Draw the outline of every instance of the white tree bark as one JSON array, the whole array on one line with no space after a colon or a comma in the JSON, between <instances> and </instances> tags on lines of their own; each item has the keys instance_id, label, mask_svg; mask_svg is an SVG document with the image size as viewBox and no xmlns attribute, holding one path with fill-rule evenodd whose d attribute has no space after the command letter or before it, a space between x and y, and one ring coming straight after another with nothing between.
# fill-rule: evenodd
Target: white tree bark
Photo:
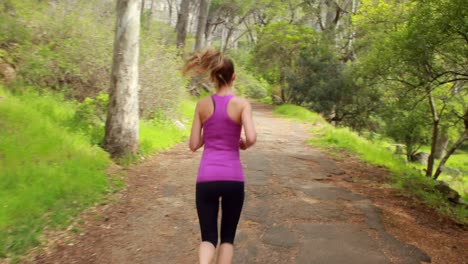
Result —
<instances>
[{"instance_id":1,"label":"white tree bark","mask_svg":"<svg viewBox=\"0 0 468 264\"><path fill-rule=\"evenodd\" d=\"M139 130L138 87L138 64L141 4L141 0L117 0L117 18L114 45L113 61L111 77L111 83L109 95L109 104L105 132L105 147L112 157L121 157L127 154L135 154L138 152Z\"/></svg>"},{"instance_id":2,"label":"white tree bark","mask_svg":"<svg viewBox=\"0 0 468 264\"><path fill-rule=\"evenodd\" d=\"M195 50L199 50L204 48L205 46L205 30L208 16L209 8L211 0L201 0L200 3L199 12L199 16L197 28L196 41L195 46Z\"/></svg>"}]
</instances>

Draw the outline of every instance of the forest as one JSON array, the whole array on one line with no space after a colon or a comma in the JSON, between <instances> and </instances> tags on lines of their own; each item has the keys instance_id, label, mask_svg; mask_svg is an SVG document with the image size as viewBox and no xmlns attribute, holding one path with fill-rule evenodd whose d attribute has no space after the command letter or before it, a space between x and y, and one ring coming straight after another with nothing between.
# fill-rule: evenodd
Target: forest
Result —
<instances>
[{"instance_id":1,"label":"forest","mask_svg":"<svg viewBox=\"0 0 468 264\"><path fill-rule=\"evenodd\" d=\"M44 227L64 228L71 222L70 217L124 187L125 174L105 175L108 167L138 163L153 154L170 148L186 139L197 100L214 92L206 79L187 78L180 73L184 59L197 50L212 48L220 50L234 60L237 76L235 87L237 94L258 102L274 105L278 114L288 115L306 122L315 122L308 111L318 113L327 125L319 131L324 137L314 144L370 156L368 162L387 167L399 177L396 186L409 189L421 199L462 222L467 222L468 178L468 9L464 0L133 0L0 0L0 205L0 258L14 258L39 243ZM113 147L106 127L111 123L112 93L113 54L117 46L116 20L120 13L118 2L123 5L138 1L139 46L136 95L135 141L129 150ZM440 194L430 190L449 187L456 191L450 202L440 202Z\"/></svg>"}]
</instances>

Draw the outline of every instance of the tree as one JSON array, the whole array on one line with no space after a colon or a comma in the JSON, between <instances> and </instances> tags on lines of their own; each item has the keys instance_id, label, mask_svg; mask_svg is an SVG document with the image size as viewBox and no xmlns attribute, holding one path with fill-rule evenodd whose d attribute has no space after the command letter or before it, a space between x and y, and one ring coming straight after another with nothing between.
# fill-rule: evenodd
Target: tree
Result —
<instances>
[{"instance_id":1,"label":"tree","mask_svg":"<svg viewBox=\"0 0 468 264\"><path fill-rule=\"evenodd\" d=\"M444 169L445 165L445 164L451 155L459 148L460 148L463 143L468 140L468 106L466 103L468 100L466 100L468 96L466 94L464 99L462 96L463 102L463 107L465 108L464 113L465 114L461 115L456 114L460 122L461 120L464 127L463 131L459 137L449 150L446 153L442 158L436 171L433 178L437 179L440 175Z\"/></svg>"},{"instance_id":2,"label":"tree","mask_svg":"<svg viewBox=\"0 0 468 264\"><path fill-rule=\"evenodd\" d=\"M415 92L407 96L401 97L397 97L398 89L387 91L386 95L387 99L384 101L384 105L379 110L379 116L384 120L385 124L383 130L383 134L389 136L398 142L404 143L406 147L406 157L408 161L411 161L414 156L419 150L421 146L428 143L430 136L431 121L427 117L427 109L424 104L416 104L417 93Z\"/></svg>"},{"instance_id":3,"label":"tree","mask_svg":"<svg viewBox=\"0 0 468 264\"><path fill-rule=\"evenodd\" d=\"M140 31L141 0L117 0L117 18L114 43L113 63L112 68L108 111L105 130L105 140L104 138L105 149L110 153L112 157L121 157L127 154L136 154L138 150L139 135L138 80L139 35Z\"/></svg>"},{"instance_id":4,"label":"tree","mask_svg":"<svg viewBox=\"0 0 468 264\"><path fill-rule=\"evenodd\" d=\"M197 29L196 36L195 50L199 50L204 48L205 46L205 32L208 16L209 9L211 0L200 0L199 14L198 19Z\"/></svg>"},{"instance_id":5,"label":"tree","mask_svg":"<svg viewBox=\"0 0 468 264\"><path fill-rule=\"evenodd\" d=\"M425 175L432 178L433 172L436 146L440 135L440 126L447 121L447 107L460 91L453 92L446 88L458 83L462 84L460 90L466 90L465 83L468 79L467 67L468 63L468 37L466 33L466 22L468 18L468 13L462 0L427 0L419 2L389 0L380 2L370 1L364 1L360 13L357 17L358 24L362 25L372 43L363 62L368 66L369 73L378 77L383 82L396 82L400 84L400 96L405 96L410 93L417 94L416 103L426 101L426 107L428 115L432 122L431 135L431 150Z\"/></svg>"},{"instance_id":6,"label":"tree","mask_svg":"<svg viewBox=\"0 0 468 264\"><path fill-rule=\"evenodd\" d=\"M322 114L326 119L334 124L347 125L351 126L354 130L359 131L365 130L370 115L375 111L379 104L381 95L378 90L374 86L362 85L358 82L356 65L350 64L343 64L340 59L340 56L334 51L332 43L321 39L317 45L313 45L301 51L295 60L295 65L288 73L286 78L289 92L292 103L304 106L314 111Z\"/></svg>"},{"instance_id":7,"label":"tree","mask_svg":"<svg viewBox=\"0 0 468 264\"><path fill-rule=\"evenodd\" d=\"M210 11L205 34L206 35L207 43L211 43L211 36L216 29L220 27L222 28L221 39L221 44L220 46L221 50L226 51L235 32L238 31L240 26L252 12L254 6L255 0L213 0L210 7ZM248 32L246 29L240 36L234 39L234 43L242 36Z\"/></svg>"},{"instance_id":8,"label":"tree","mask_svg":"<svg viewBox=\"0 0 468 264\"><path fill-rule=\"evenodd\" d=\"M290 102L292 94L288 92L287 81L287 73L291 71L294 67L295 61L299 53L309 46L313 45L317 45L318 37L316 33L308 27L292 25L284 22L278 22L267 25L260 34L257 43L252 52L258 72L260 72L266 80L272 84L280 86L281 99L285 102Z\"/></svg>"},{"instance_id":9,"label":"tree","mask_svg":"<svg viewBox=\"0 0 468 264\"><path fill-rule=\"evenodd\" d=\"M182 0L180 6L180 10L178 14L177 25L176 23L177 39L177 46L183 53L183 51L185 47L185 43L187 31L188 21L189 16L190 0Z\"/></svg>"}]
</instances>

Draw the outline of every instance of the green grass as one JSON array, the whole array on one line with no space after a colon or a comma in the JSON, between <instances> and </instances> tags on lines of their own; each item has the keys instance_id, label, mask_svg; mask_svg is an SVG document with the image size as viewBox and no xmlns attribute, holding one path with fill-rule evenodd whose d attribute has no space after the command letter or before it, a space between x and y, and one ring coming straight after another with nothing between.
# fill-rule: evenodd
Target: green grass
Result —
<instances>
[{"instance_id":1,"label":"green grass","mask_svg":"<svg viewBox=\"0 0 468 264\"><path fill-rule=\"evenodd\" d=\"M339 149L343 149L358 154L361 159L373 164L381 165L385 165L395 173L396 175L401 176L408 174L408 169L404 159L397 156L385 148L385 142L379 141L373 141L373 142L359 136L348 128L335 128L331 126L327 126L325 127L317 128L313 129L313 135L319 136L309 140L311 144L324 147L328 147L330 146ZM412 170L411 173L415 173Z\"/></svg>"},{"instance_id":2,"label":"green grass","mask_svg":"<svg viewBox=\"0 0 468 264\"><path fill-rule=\"evenodd\" d=\"M87 207L105 198L108 193L114 192L124 185L119 175L107 176L104 171L112 162L107 153L96 144L92 144L92 137L86 132L93 130L79 128L84 124L90 124L77 119L75 114L80 104L70 101L65 101L61 95L48 93L39 94L28 90L20 94L12 94L0 87L0 251L0 257L17 258L29 248L39 244L39 239L45 227L61 229L69 225L75 215ZM193 101L186 99L181 102L176 110L179 121L184 124L185 129L178 128L172 120L141 120L140 125L140 153L145 156L171 147L187 137L195 105ZM103 129L102 124L98 124L97 129Z\"/></svg>"},{"instance_id":3,"label":"green grass","mask_svg":"<svg viewBox=\"0 0 468 264\"><path fill-rule=\"evenodd\" d=\"M81 135L68 130L64 125L72 115L73 108L67 103L62 103L51 96L40 96L26 95L22 97L11 96L0 88L3 97L0 101L0 126L2 133L0 144L0 203L0 257L14 256L22 253L28 248L38 244L38 239L46 225L54 227L63 227L69 222L70 217L99 199L108 191L108 178L103 171L111 162L106 152L96 146L91 145L85 137Z\"/></svg>"},{"instance_id":4,"label":"green grass","mask_svg":"<svg viewBox=\"0 0 468 264\"><path fill-rule=\"evenodd\" d=\"M324 122L318 115L304 108L297 106L284 105L276 108L275 112L292 119L321 125L313 127L311 132L313 136L308 143L328 150L332 149L345 150L356 155L361 159L371 164L383 166L387 168L392 172L393 180L392 184L394 188L404 189L408 193L417 196L427 204L446 214L451 216L463 223L468 224L468 209L460 206L454 207L439 193L434 190L435 181L422 175L421 170L407 163L403 157L395 155L392 151L387 148L391 145L387 141L378 139L371 141L361 137L356 133L347 128L336 128ZM459 159L463 157L463 155L456 158L455 163ZM463 162L466 162L466 155L465 158Z\"/></svg>"},{"instance_id":5,"label":"green grass","mask_svg":"<svg viewBox=\"0 0 468 264\"><path fill-rule=\"evenodd\" d=\"M442 174L439 179L447 182L456 190L461 194L466 201L468 201L468 151L457 150L449 159L446 164L446 167L455 168L461 171L463 175L455 176L449 176Z\"/></svg>"},{"instance_id":6,"label":"green grass","mask_svg":"<svg viewBox=\"0 0 468 264\"><path fill-rule=\"evenodd\" d=\"M286 104L278 106L274 109L274 113L285 116L294 120L311 123L314 124L324 124L325 120L318 114L310 111L302 107L294 105Z\"/></svg>"},{"instance_id":7,"label":"green grass","mask_svg":"<svg viewBox=\"0 0 468 264\"><path fill-rule=\"evenodd\" d=\"M273 105L273 102L271 97L269 96L266 97L258 99L254 99L257 101L261 103L272 105Z\"/></svg>"},{"instance_id":8,"label":"green grass","mask_svg":"<svg viewBox=\"0 0 468 264\"><path fill-rule=\"evenodd\" d=\"M146 156L155 152L165 150L171 147L175 144L181 142L186 139L189 134L193 114L195 107L195 103L189 100L185 100L180 103L178 111L181 114L179 123L183 126L178 127L174 120L160 120L156 119L152 120L144 120L140 121L140 151L141 155Z\"/></svg>"},{"instance_id":9,"label":"green grass","mask_svg":"<svg viewBox=\"0 0 468 264\"><path fill-rule=\"evenodd\" d=\"M462 196L465 201L468 201L468 152L458 149L454 154L452 154L446 164L446 167L458 170L460 174L455 174L451 171L442 172L438 179L447 183ZM423 164L411 163L411 166L416 168L422 171L427 167ZM430 151L430 146L424 146L419 150L429 153ZM435 171L439 164L440 160L435 160L434 171Z\"/></svg>"}]
</instances>

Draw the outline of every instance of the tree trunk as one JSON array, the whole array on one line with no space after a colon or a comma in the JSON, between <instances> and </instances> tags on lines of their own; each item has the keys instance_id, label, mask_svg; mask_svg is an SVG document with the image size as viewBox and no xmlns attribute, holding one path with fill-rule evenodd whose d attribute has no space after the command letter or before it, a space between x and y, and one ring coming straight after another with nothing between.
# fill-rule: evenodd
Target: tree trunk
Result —
<instances>
[{"instance_id":1,"label":"tree trunk","mask_svg":"<svg viewBox=\"0 0 468 264\"><path fill-rule=\"evenodd\" d=\"M141 16L140 14L141 18L143 18L145 6L145 0L141 0Z\"/></svg>"},{"instance_id":2,"label":"tree trunk","mask_svg":"<svg viewBox=\"0 0 468 264\"><path fill-rule=\"evenodd\" d=\"M244 24L246 28L248 31L249 36L251 41L251 45L252 43L253 45L257 42L256 41L252 33L252 31L249 26L247 22L244 19Z\"/></svg>"},{"instance_id":3,"label":"tree trunk","mask_svg":"<svg viewBox=\"0 0 468 264\"><path fill-rule=\"evenodd\" d=\"M226 51L228 47L230 38L231 38L233 31L233 27L229 27L227 33L226 39L224 43L223 50L223 52L227 52Z\"/></svg>"},{"instance_id":4,"label":"tree trunk","mask_svg":"<svg viewBox=\"0 0 468 264\"><path fill-rule=\"evenodd\" d=\"M208 15L210 3L212 1L208 0L200 0L199 15L197 28L196 37L195 50L200 50L204 48L205 46L204 40L205 38L205 31Z\"/></svg>"},{"instance_id":5,"label":"tree trunk","mask_svg":"<svg viewBox=\"0 0 468 264\"><path fill-rule=\"evenodd\" d=\"M437 142L438 138L439 126L439 119L434 99L432 95L430 87L426 87L426 91L428 95L430 109L431 109L433 127L432 136L431 149L428 161L426 172L426 176L428 177L432 177L433 168L434 164L434 155Z\"/></svg>"},{"instance_id":6,"label":"tree trunk","mask_svg":"<svg viewBox=\"0 0 468 264\"><path fill-rule=\"evenodd\" d=\"M286 103L287 99L286 101L285 85L285 78L283 74L284 73L280 73L280 77L279 80L280 86L281 98L283 103Z\"/></svg>"},{"instance_id":7,"label":"tree trunk","mask_svg":"<svg viewBox=\"0 0 468 264\"><path fill-rule=\"evenodd\" d=\"M465 127L464 131L460 137L457 141L450 149L442 159L435 173L434 178L435 179L437 179L441 173L443 169L446 162L449 158L462 144L465 140L468 140L468 107L465 111L464 115L462 118L464 122L464 127Z\"/></svg>"},{"instance_id":8,"label":"tree trunk","mask_svg":"<svg viewBox=\"0 0 468 264\"><path fill-rule=\"evenodd\" d=\"M205 31L205 42L207 47L208 45L208 47L212 45L212 35L214 34L212 34L215 27L212 24L208 23Z\"/></svg>"},{"instance_id":9,"label":"tree trunk","mask_svg":"<svg viewBox=\"0 0 468 264\"><path fill-rule=\"evenodd\" d=\"M440 159L445 155L447 148L449 140L449 138L447 134L446 133L442 133L438 139L436 143L435 151L434 156L435 159Z\"/></svg>"},{"instance_id":10,"label":"tree trunk","mask_svg":"<svg viewBox=\"0 0 468 264\"><path fill-rule=\"evenodd\" d=\"M335 2L331 0L321 0L319 3L319 18L320 24L322 31L324 31L333 30L335 26L339 19L339 13L337 13L337 7Z\"/></svg>"},{"instance_id":11,"label":"tree trunk","mask_svg":"<svg viewBox=\"0 0 468 264\"><path fill-rule=\"evenodd\" d=\"M221 34L220 47L224 47L225 39L226 32L226 28L227 27L223 26L221 28Z\"/></svg>"},{"instance_id":12,"label":"tree trunk","mask_svg":"<svg viewBox=\"0 0 468 264\"><path fill-rule=\"evenodd\" d=\"M136 154L138 151L139 129L138 96L138 77L139 40L140 26L141 0L117 0L117 18L114 43L113 62L111 76L108 111L105 130L105 140L104 138L105 149L115 158L121 157L128 154Z\"/></svg>"},{"instance_id":13,"label":"tree trunk","mask_svg":"<svg viewBox=\"0 0 468 264\"><path fill-rule=\"evenodd\" d=\"M412 158L416 152L417 149L416 149L414 145L414 141L410 138L407 138L406 143L405 141L406 151L406 155L407 161L412 161Z\"/></svg>"},{"instance_id":14,"label":"tree trunk","mask_svg":"<svg viewBox=\"0 0 468 264\"><path fill-rule=\"evenodd\" d=\"M151 0L150 10L149 11L148 21L150 24L152 17L154 8L154 4L155 0Z\"/></svg>"},{"instance_id":15,"label":"tree trunk","mask_svg":"<svg viewBox=\"0 0 468 264\"><path fill-rule=\"evenodd\" d=\"M437 179L440 175L445 165L445 164L451 155L461 146L464 141L468 139L468 128L465 128L465 130L457 141L449 150L446 154L441 160L437 169L434 175L434 179Z\"/></svg>"},{"instance_id":16,"label":"tree trunk","mask_svg":"<svg viewBox=\"0 0 468 264\"><path fill-rule=\"evenodd\" d=\"M212 40L213 34L217 27L218 23L216 20L219 19L218 16L217 12L215 12L208 17L205 30L205 43L208 47L212 45Z\"/></svg>"},{"instance_id":17,"label":"tree trunk","mask_svg":"<svg viewBox=\"0 0 468 264\"><path fill-rule=\"evenodd\" d=\"M177 46L179 50L183 53L185 47L185 43L187 31L188 22L189 14L190 0L182 0L180 6L180 12L179 12L176 26L177 34Z\"/></svg>"},{"instance_id":18,"label":"tree trunk","mask_svg":"<svg viewBox=\"0 0 468 264\"><path fill-rule=\"evenodd\" d=\"M168 6L169 15L168 13L169 19L169 25L172 26L172 10L173 12L172 5L172 0L167 0Z\"/></svg>"}]
</instances>

